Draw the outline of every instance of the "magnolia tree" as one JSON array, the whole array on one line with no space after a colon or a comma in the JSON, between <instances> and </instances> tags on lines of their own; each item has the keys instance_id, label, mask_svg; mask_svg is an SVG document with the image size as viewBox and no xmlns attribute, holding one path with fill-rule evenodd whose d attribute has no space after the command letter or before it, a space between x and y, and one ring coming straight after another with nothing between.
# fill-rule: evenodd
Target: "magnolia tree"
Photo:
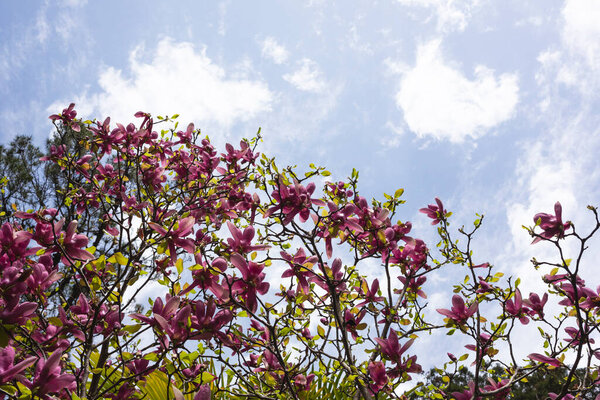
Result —
<instances>
[{"instance_id":1,"label":"magnolia tree","mask_svg":"<svg viewBox=\"0 0 600 400\"><path fill-rule=\"evenodd\" d=\"M451 235L448 213L440 200L422 210L437 228L440 240L434 252L411 234L411 223L396 220L403 190L370 202L358 194L356 171L348 180L315 186L329 172L313 165L304 174L292 168L279 169L273 160L255 151L260 136L219 151L191 125L179 131L173 117L153 119L149 114L137 112L138 124L111 126L109 117L103 121L80 121L72 105L51 118L57 129L57 143L42 160L58 167L65 184L60 202L39 210L3 210L10 218L0 229L0 390L6 397L22 399L380 399L401 398L510 399L512 386L545 369L565 369L559 392L546 394L551 399L589 398L597 383L599 350L593 342L599 327L600 294L578 276L587 242L600 226L596 208L589 207L595 222L591 232L584 235L562 219L560 203L553 213L533 216L532 241L553 243L559 256L556 262L534 260L534 267L544 269L548 292L522 294L516 281L502 279L489 263L475 263L471 241L482 222L479 217L472 230L458 229L460 241ZM470 337L467 354L440 356L444 384L435 387L418 384L404 394L399 386L422 371L411 345L433 329ZM440 313L445 317L443 326L427 322L425 285L428 275L458 263L467 275ZM528 324L539 336L545 352L519 356L513 353L513 328ZM459 364L471 367L474 379L460 392L447 391ZM499 379L483 381L480 374L492 365L503 366ZM544 312L549 296L557 297L562 308L552 316ZM570 259L563 252L565 238L576 240L580 245ZM82 229L84 219L96 218L94 229ZM61 135L75 137L74 145L61 144ZM382 280L371 279L375 265Z\"/></svg>"}]
</instances>

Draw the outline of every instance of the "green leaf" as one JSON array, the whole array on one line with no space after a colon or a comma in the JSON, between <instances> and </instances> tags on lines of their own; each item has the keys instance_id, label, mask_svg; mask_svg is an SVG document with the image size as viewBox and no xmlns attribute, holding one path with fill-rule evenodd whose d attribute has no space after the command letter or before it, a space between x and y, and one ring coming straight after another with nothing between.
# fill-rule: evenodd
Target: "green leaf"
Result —
<instances>
[{"instance_id":1,"label":"green leaf","mask_svg":"<svg viewBox=\"0 0 600 400\"><path fill-rule=\"evenodd\" d=\"M145 394L147 399L154 400L164 400L168 394L172 397L174 396L172 388L169 385L168 377L163 371L156 370L149 374L146 378L145 382L140 382L139 385L142 393Z\"/></svg>"},{"instance_id":2,"label":"green leaf","mask_svg":"<svg viewBox=\"0 0 600 400\"><path fill-rule=\"evenodd\" d=\"M320 337L324 338L325 336L325 331L323 327L319 325L317 327L317 331Z\"/></svg>"}]
</instances>

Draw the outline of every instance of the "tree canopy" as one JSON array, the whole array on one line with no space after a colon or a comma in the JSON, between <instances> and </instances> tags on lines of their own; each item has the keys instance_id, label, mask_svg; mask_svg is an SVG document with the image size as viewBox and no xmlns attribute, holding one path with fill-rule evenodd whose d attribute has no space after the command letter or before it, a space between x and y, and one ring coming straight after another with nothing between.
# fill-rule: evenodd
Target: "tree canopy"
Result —
<instances>
[{"instance_id":1,"label":"tree canopy","mask_svg":"<svg viewBox=\"0 0 600 400\"><path fill-rule=\"evenodd\" d=\"M3 172L0 243L0 394L17 399L351 399L457 399L600 398L597 388L599 351L595 346L600 295L578 276L586 246L600 226L596 208L589 207L594 226L590 233L577 232L572 221L563 221L561 203L556 203L553 214L537 213L529 230L534 243L545 242L555 245L559 261L534 260L534 267L543 269L548 292L521 294L518 279L504 279L491 263L478 260L472 241L482 226L483 216L478 215L472 228L451 229L451 214L440 199L420 210L436 227L440 242L431 246L413 235L411 222L400 219L403 189L370 201L360 195L357 170L344 180L332 180L329 171L311 164L306 171L278 167L274 159L259 153L260 135L218 151L192 124L180 130L175 116L154 118L145 112L136 112L137 124L79 120L73 105L50 117L57 130L44 153L26 137L18 137L7 147L0 147L0 168ZM412 343L433 330L470 338L465 355L445 354L423 384L403 385L423 371ZM464 270L465 280L452 288L447 307L436 310L444 322L439 324L427 311L426 279L450 267ZM522 360L512 352L516 325L526 325L539 335L544 354L535 351ZM580 245L577 253L568 257L562 247L567 239ZM561 311L547 313L548 296L559 298Z\"/></svg>"}]
</instances>

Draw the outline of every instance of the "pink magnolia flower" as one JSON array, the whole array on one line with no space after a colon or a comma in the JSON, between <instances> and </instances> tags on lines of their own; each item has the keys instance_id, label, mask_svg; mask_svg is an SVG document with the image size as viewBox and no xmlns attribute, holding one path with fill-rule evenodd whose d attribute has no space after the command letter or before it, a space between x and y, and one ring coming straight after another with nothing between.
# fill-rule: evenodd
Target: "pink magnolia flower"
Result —
<instances>
[{"instance_id":1,"label":"pink magnolia flower","mask_svg":"<svg viewBox=\"0 0 600 400\"><path fill-rule=\"evenodd\" d=\"M493 286L486 282L485 279L480 276L478 276L479 280L479 287L476 291L476 293L487 293L493 291Z\"/></svg>"},{"instance_id":2,"label":"pink magnolia flower","mask_svg":"<svg viewBox=\"0 0 600 400\"><path fill-rule=\"evenodd\" d=\"M585 343L595 344L595 340L589 337L585 331L589 331L589 329L586 325L584 328L584 334L582 335L580 330L574 327L569 327L565 328L565 332L571 337L563 340L568 341L571 346L577 346L581 343L582 337Z\"/></svg>"},{"instance_id":3,"label":"pink magnolia flower","mask_svg":"<svg viewBox=\"0 0 600 400\"><path fill-rule=\"evenodd\" d=\"M192 320L191 327L197 331L190 337L193 339L209 340L215 336L222 336L219 330L233 319L233 313L228 309L223 309L215 314L216 306L213 300L209 299L210 300L206 303L199 301L195 303L195 311L192 315Z\"/></svg>"},{"instance_id":4,"label":"pink magnolia flower","mask_svg":"<svg viewBox=\"0 0 600 400\"><path fill-rule=\"evenodd\" d=\"M508 386L509 380L507 379L502 379L501 381L497 382L488 377L489 385L484 386L484 390L488 392L496 391L497 390L501 390L493 396L493 400L505 400L510 393L512 387Z\"/></svg>"},{"instance_id":5,"label":"pink magnolia flower","mask_svg":"<svg viewBox=\"0 0 600 400\"><path fill-rule=\"evenodd\" d=\"M365 315L367 310L365 308L357 314L352 313L348 308L344 312L344 326L346 331L350 332L354 340L358 339L358 335L357 330L360 330L366 328L366 324L360 324Z\"/></svg>"},{"instance_id":6,"label":"pink magnolia flower","mask_svg":"<svg viewBox=\"0 0 600 400\"><path fill-rule=\"evenodd\" d=\"M427 298L426 293L420 288L425 282L427 278L425 276L421 276L417 278L412 278L408 280L406 277L400 276L398 278L403 284L403 285L407 287L409 291L423 298Z\"/></svg>"},{"instance_id":7,"label":"pink magnolia flower","mask_svg":"<svg viewBox=\"0 0 600 400\"><path fill-rule=\"evenodd\" d=\"M321 200L311 198L317 186L312 182L305 187L295 180L293 185L286 186L281 180L277 190L272 192L272 196L278 204L270 208L265 212L264 217L267 218L280 209L285 216L282 222L285 225L291 222L297 214L299 215L301 223L307 221L310 215L312 205L324 206L325 202Z\"/></svg>"},{"instance_id":8,"label":"pink magnolia flower","mask_svg":"<svg viewBox=\"0 0 600 400\"><path fill-rule=\"evenodd\" d=\"M47 360L39 359L31 386L33 392L40 396L41 396L51 393L57 393L64 389L73 390L76 388L76 384L75 377L70 374L62 374L60 363L62 352L57 349Z\"/></svg>"},{"instance_id":9,"label":"pink magnolia flower","mask_svg":"<svg viewBox=\"0 0 600 400\"><path fill-rule=\"evenodd\" d=\"M152 311L154 315L159 315L166 319L170 319L174 315L176 311L179 307L180 302L180 298L176 296L172 296L168 294L166 296L166 303L164 303L160 297L156 299L153 305ZM157 323L154 318L145 316L144 314L134 313L129 316L131 317L144 322L152 326L157 326Z\"/></svg>"},{"instance_id":10,"label":"pink magnolia flower","mask_svg":"<svg viewBox=\"0 0 600 400\"><path fill-rule=\"evenodd\" d=\"M230 252L236 252L240 254L246 254L252 251L258 250L258 251L267 249L271 246L267 245L252 245L252 240L255 235L255 231L253 226L249 226L245 228L243 232L232 223L228 220L227 225L229 230L233 237L234 238L228 238L227 240Z\"/></svg>"},{"instance_id":11,"label":"pink magnolia flower","mask_svg":"<svg viewBox=\"0 0 600 400\"><path fill-rule=\"evenodd\" d=\"M282 251L280 253L283 259L287 261L290 267L281 274L282 278L286 278L294 276L298 279L298 287L296 291L297 295L301 292L305 294L309 294L309 285L308 281L314 274L311 269L313 264L317 263L318 259L316 256L307 257L303 248L299 248L294 256L292 256L286 252Z\"/></svg>"},{"instance_id":12,"label":"pink magnolia flower","mask_svg":"<svg viewBox=\"0 0 600 400\"><path fill-rule=\"evenodd\" d=\"M30 232L24 231L15 231L10 223L4 223L0 230L0 255L7 254L12 261L32 254L35 254L38 249L28 249L28 244L33 236Z\"/></svg>"},{"instance_id":13,"label":"pink magnolia flower","mask_svg":"<svg viewBox=\"0 0 600 400\"><path fill-rule=\"evenodd\" d=\"M53 121L60 120L66 125L70 126L74 131L79 132L80 128L78 124L73 122L77 114L78 113L74 110L75 104L71 103L67 108L63 109L61 114L57 115L57 114L50 115L49 118Z\"/></svg>"},{"instance_id":14,"label":"pink magnolia flower","mask_svg":"<svg viewBox=\"0 0 600 400\"><path fill-rule=\"evenodd\" d=\"M16 352L12 346L9 345L3 348L0 348L0 384L6 383L12 381L25 379L20 373L28 367L34 364L36 360L36 357L28 357L15 365L14 362Z\"/></svg>"},{"instance_id":15,"label":"pink magnolia flower","mask_svg":"<svg viewBox=\"0 0 600 400\"><path fill-rule=\"evenodd\" d=\"M326 275L325 277L317 274L314 274L310 279L311 282L313 282L329 293L330 289L333 289L337 292L343 292L346 288L346 284L344 278L344 272L342 269L343 264L340 258L336 258L332 263L331 268L327 267L325 268L321 267L321 271Z\"/></svg>"},{"instance_id":16,"label":"pink magnolia flower","mask_svg":"<svg viewBox=\"0 0 600 400\"><path fill-rule=\"evenodd\" d=\"M563 364L560 361L555 358L550 357L537 353L532 353L528 355L528 359L529 358L535 361L541 362L555 367L559 367Z\"/></svg>"},{"instance_id":17,"label":"pink magnolia flower","mask_svg":"<svg viewBox=\"0 0 600 400\"><path fill-rule=\"evenodd\" d=\"M204 384L199 387L197 392L194 397L193 400L211 400L211 392L210 385L208 384Z\"/></svg>"},{"instance_id":18,"label":"pink magnolia flower","mask_svg":"<svg viewBox=\"0 0 600 400\"><path fill-rule=\"evenodd\" d=\"M180 297L197 287L203 290L209 290L221 300L225 300L224 296L226 296L223 286L219 282L219 272L224 272L227 268L227 261L221 257L214 259L210 268L204 261L201 254L195 254L195 258L197 265L192 268L193 283L181 292L179 293Z\"/></svg>"},{"instance_id":19,"label":"pink magnolia flower","mask_svg":"<svg viewBox=\"0 0 600 400\"><path fill-rule=\"evenodd\" d=\"M452 397L453 395L455 400L478 400L482 399L479 396L475 397L475 385L473 381L472 381L468 383L469 389L466 390L462 392L452 392Z\"/></svg>"},{"instance_id":20,"label":"pink magnolia flower","mask_svg":"<svg viewBox=\"0 0 600 400\"><path fill-rule=\"evenodd\" d=\"M389 379L386 373L386 369L383 363L379 361L376 362L370 362L368 366L369 375L373 382L369 386L373 393L377 393L388 384Z\"/></svg>"},{"instance_id":21,"label":"pink magnolia flower","mask_svg":"<svg viewBox=\"0 0 600 400\"><path fill-rule=\"evenodd\" d=\"M265 274L263 271L264 265L246 261L241 255L233 253L230 258L231 263L242 272L242 279L235 280L231 287L233 293L237 295L241 295L243 300L248 308L253 312L257 310L257 293L264 295L266 294L270 286L269 282L264 282Z\"/></svg>"},{"instance_id":22,"label":"pink magnolia flower","mask_svg":"<svg viewBox=\"0 0 600 400\"><path fill-rule=\"evenodd\" d=\"M12 303L18 301L17 297L16 299L6 304L5 300L0 300L0 321L4 324L22 324L29 319L32 314L37 310L38 304L34 302L25 302L18 304L13 305L9 303Z\"/></svg>"},{"instance_id":23,"label":"pink magnolia flower","mask_svg":"<svg viewBox=\"0 0 600 400\"><path fill-rule=\"evenodd\" d=\"M493 355L494 351L495 351L492 346L493 342L490 335L482 332L479 336L477 343L479 346L479 351L477 345L473 344L468 344L464 347L474 352L476 352L477 356L481 359L485 355ZM472 365L475 365L475 360Z\"/></svg>"},{"instance_id":24,"label":"pink magnolia flower","mask_svg":"<svg viewBox=\"0 0 600 400\"><path fill-rule=\"evenodd\" d=\"M89 319L89 315L93 312L86 297L81 293L78 298L77 303L68 309L75 315L74 319L82 325L86 325Z\"/></svg>"},{"instance_id":25,"label":"pink magnolia flower","mask_svg":"<svg viewBox=\"0 0 600 400\"><path fill-rule=\"evenodd\" d=\"M526 313L527 309L523 305L522 297L519 288L515 292L514 301L511 299L507 300L505 306L506 311L513 317L518 317L521 323L525 325L529 323L529 319L527 318Z\"/></svg>"},{"instance_id":26,"label":"pink magnolia flower","mask_svg":"<svg viewBox=\"0 0 600 400\"><path fill-rule=\"evenodd\" d=\"M534 216L534 224L539 225L543 232L533 240L532 245L544 239L550 239L555 236L559 239L563 238L566 230L570 229L572 225L569 221L562 223L562 208L560 203L556 202L554 207L555 211L555 215L544 213L539 213Z\"/></svg>"},{"instance_id":27,"label":"pink magnolia flower","mask_svg":"<svg viewBox=\"0 0 600 400\"><path fill-rule=\"evenodd\" d=\"M401 358L404 353L413 343L414 339L407 341L404 345L400 346L399 341L397 334L394 330L390 329L390 332L387 339L379 338L373 338L379 344L381 352L386 358L398 364L401 362Z\"/></svg>"},{"instance_id":28,"label":"pink magnolia flower","mask_svg":"<svg viewBox=\"0 0 600 400\"><path fill-rule=\"evenodd\" d=\"M168 231L158 224L153 222L148 224L151 228L164 237L167 243L172 264L177 260L176 246L182 248L190 253L194 253L195 247L193 240L186 237L192 233L195 222L195 218L191 216L184 218L177 221L174 229Z\"/></svg>"},{"instance_id":29,"label":"pink magnolia flower","mask_svg":"<svg viewBox=\"0 0 600 400\"><path fill-rule=\"evenodd\" d=\"M444 217L447 212L443 207L442 201L438 198L435 199L437 205L430 205L426 208L421 208L419 211L425 214L434 221L430 224L434 225L439 223Z\"/></svg>"},{"instance_id":30,"label":"pink magnolia flower","mask_svg":"<svg viewBox=\"0 0 600 400\"><path fill-rule=\"evenodd\" d=\"M558 394L553 393L555 392L551 392L548 394L548 398L552 400L554 400L558 398ZM561 399L566 400L572 400L576 398L574 396L570 394L566 394L563 398L562 396ZM598 397L596 397L596 400L598 400Z\"/></svg>"},{"instance_id":31,"label":"pink magnolia flower","mask_svg":"<svg viewBox=\"0 0 600 400\"><path fill-rule=\"evenodd\" d=\"M76 234L77 221L71 221L66 230L62 243L62 247L65 252L61 260L65 264L70 265L72 260L77 260L86 261L94 258L92 254L86 250L84 250L88 243L88 237L82 234Z\"/></svg>"},{"instance_id":32,"label":"pink magnolia flower","mask_svg":"<svg viewBox=\"0 0 600 400\"><path fill-rule=\"evenodd\" d=\"M548 293L544 293L544 294L541 300L536 293L530 293L529 299L523 300L523 304L527 305L530 310L529 314L533 317L536 313L540 318L544 318L544 314L543 309L548 300Z\"/></svg>"},{"instance_id":33,"label":"pink magnolia flower","mask_svg":"<svg viewBox=\"0 0 600 400\"><path fill-rule=\"evenodd\" d=\"M378 295L379 287L379 283L378 279L374 279L372 283L370 289L367 282L364 278L361 278L361 283L360 287L355 287L355 289L365 300L357 305L358 308L367 304L374 303L378 302L384 299L384 297Z\"/></svg>"},{"instance_id":34,"label":"pink magnolia flower","mask_svg":"<svg viewBox=\"0 0 600 400\"><path fill-rule=\"evenodd\" d=\"M45 290L62 277L62 275L57 270L53 270L52 260L48 255L44 255L39 258L39 262L32 267L32 272L27 279L26 282L29 288L32 292L36 292L41 295Z\"/></svg>"},{"instance_id":35,"label":"pink magnolia flower","mask_svg":"<svg viewBox=\"0 0 600 400\"><path fill-rule=\"evenodd\" d=\"M309 391L312 382L316 376L316 375L311 373L307 377L303 374L299 374L294 377L293 381L295 386L301 391Z\"/></svg>"},{"instance_id":36,"label":"pink magnolia flower","mask_svg":"<svg viewBox=\"0 0 600 400\"><path fill-rule=\"evenodd\" d=\"M437 312L448 317L456 323L461 324L465 323L467 319L471 317L476 312L478 308L478 304L474 303L468 308L466 308L464 301L459 295L454 295L452 299L453 306L452 306L451 310L443 309L437 309Z\"/></svg>"}]
</instances>

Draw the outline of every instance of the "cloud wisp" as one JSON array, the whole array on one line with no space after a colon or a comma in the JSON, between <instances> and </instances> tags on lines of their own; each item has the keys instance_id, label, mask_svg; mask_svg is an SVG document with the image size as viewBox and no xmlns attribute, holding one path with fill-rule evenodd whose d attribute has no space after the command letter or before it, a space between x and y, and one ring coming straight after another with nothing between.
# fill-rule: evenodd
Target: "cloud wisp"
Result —
<instances>
[{"instance_id":1,"label":"cloud wisp","mask_svg":"<svg viewBox=\"0 0 600 400\"><path fill-rule=\"evenodd\" d=\"M286 63L289 58L290 54L284 45L279 44L275 38L271 37L267 37L262 41L261 52L263 57L268 59L272 61L276 64L281 64Z\"/></svg>"},{"instance_id":2,"label":"cloud wisp","mask_svg":"<svg viewBox=\"0 0 600 400\"><path fill-rule=\"evenodd\" d=\"M308 58L304 58L298 62L299 66L294 72L283 75L283 79L301 91L320 93L325 89L326 85L325 81L323 79L321 70L316 62Z\"/></svg>"},{"instance_id":3,"label":"cloud wisp","mask_svg":"<svg viewBox=\"0 0 600 400\"><path fill-rule=\"evenodd\" d=\"M464 31L471 17L472 10L478 5L479 1L477 0L396 0L403 6L424 8L430 10L434 13L437 19L437 30L441 32L458 31ZM426 19L429 20L432 16Z\"/></svg>"}]
</instances>

